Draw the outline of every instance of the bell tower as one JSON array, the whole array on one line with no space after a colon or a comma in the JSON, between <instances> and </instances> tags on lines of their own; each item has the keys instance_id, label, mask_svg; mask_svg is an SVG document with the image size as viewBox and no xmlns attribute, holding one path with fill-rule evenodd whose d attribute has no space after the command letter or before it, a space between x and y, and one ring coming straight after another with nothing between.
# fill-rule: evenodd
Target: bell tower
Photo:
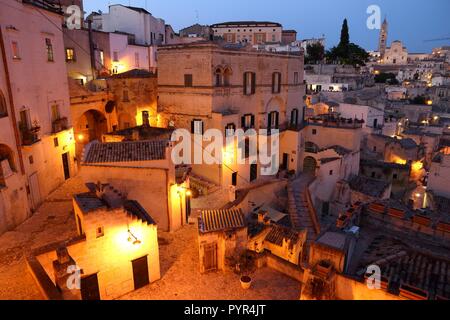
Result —
<instances>
[{"instance_id":1,"label":"bell tower","mask_svg":"<svg viewBox=\"0 0 450 320\"><path fill-rule=\"evenodd\" d=\"M388 28L388 24L386 18L385 18L381 27L379 39L379 46L378 51L380 52L380 56L382 60L384 57L387 45Z\"/></svg>"}]
</instances>

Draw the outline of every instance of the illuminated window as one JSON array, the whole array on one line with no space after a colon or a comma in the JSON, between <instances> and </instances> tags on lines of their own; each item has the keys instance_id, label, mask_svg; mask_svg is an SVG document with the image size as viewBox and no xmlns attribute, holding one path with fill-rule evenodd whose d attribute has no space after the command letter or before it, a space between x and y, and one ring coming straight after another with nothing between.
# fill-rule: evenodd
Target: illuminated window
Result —
<instances>
[{"instance_id":1,"label":"illuminated window","mask_svg":"<svg viewBox=\"0 0 450 320\"><path fill-rule=\"evenodd\" d=\"M66 60L67 62L71 62L75 61L75 53L73 48L66 48Z\"/></svg>"},{"instance_id":2,"label":"illuminated window","mask_svg":"<svg viewBox=\"0 0 450 320\"><path fill-rule=\"evenodd\" d=\"M104 66L104 51L102 50L99 51L100 61L101 65Z\"/></svg>"},{"instance_id":3,"label":"illuminated window","mask_svg":"<svg viewBox=\"0 0 450 320\"><path fill-rule=\"evenodd\" d=\"M51 39L47 38L45 40L46 45L47 57L47 61L52 62L54 61L53 48L51 41Z\"/></svg>"},{"instance_id":4,"label":"illuminated window","mask_svg":"<svg viewBox=\"0 0 450 320\"><path fill-rule=\"evenodd\" d=\"M13 59L20 59L19 48L18 43L15 41L14 40L11 44L12 49L12 53Z\"/></svg>"}]
</instances>

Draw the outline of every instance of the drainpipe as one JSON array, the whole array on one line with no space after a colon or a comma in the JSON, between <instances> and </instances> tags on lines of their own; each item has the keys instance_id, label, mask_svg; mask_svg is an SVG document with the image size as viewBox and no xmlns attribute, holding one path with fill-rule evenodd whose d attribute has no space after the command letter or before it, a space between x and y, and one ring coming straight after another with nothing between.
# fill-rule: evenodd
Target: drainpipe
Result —
<instances>
[{"instance_id":1,"label":"drainpipe","mask_svg":"<svg viewBox=\"0 0 450 320\"><path fill-rule=\"evenodd\" d=\"M89 41L89 45L90 59L91 65L92 79L95 80L96 78L96 69L95 50L93 41L92 22L89 18L88 23L88 27Z\"/></svg>"},{"instance_id":2,"label":"drainpipe","mask_svg":"<svg viewBox=\"0 0 450 320\"><path fill-rule=\"evenodd\" d=\"M12 125L14 131L14 135L16 143L16 148L18 153L20 166L22 175L25 175L25 171L23 158L21 141L20 136L17 125L16 116L14 105L12 89L9 72L8 63L6 56L6 52L5 47L2 30L2 28L0 25L0 44L2 55L3 64L4 64L6 82L7 86L9 102L10 102L10 114Z\"/></svg>"}]
</instances>

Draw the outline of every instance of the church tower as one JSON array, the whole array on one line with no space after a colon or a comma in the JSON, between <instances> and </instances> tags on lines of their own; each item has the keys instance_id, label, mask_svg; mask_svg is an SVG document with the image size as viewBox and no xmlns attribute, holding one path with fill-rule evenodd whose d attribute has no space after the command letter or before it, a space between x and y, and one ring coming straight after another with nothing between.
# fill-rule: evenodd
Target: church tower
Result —
<instances>
[{"instance_id":1,"label":"church tower","mask_svg":"<svg viewBox=\"0 0 450 320\"><path fill-rule=\"evenodd\" d=\"M381 59L385 58L384 57L387 45L388 28L388 24L386 18L385 18L380 31L379 43L379 47L378 49L380 53Z\"/></svg>"}]
</instances>

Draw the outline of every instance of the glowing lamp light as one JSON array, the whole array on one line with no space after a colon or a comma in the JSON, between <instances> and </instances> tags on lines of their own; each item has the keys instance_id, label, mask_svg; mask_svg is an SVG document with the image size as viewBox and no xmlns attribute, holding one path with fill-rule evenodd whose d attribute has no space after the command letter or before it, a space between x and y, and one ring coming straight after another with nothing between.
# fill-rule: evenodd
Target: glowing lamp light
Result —
<instances>
[{"instance_id":1,"label":"glowing lamp light","mask_svg":"<svg viewBox=\"0 0 450 320\"><path fill-rule=\"evenodd\" d=\"M84 139L84 135L82 134L78 134L77 138L78 138L79 141L83 141Z\"/></svg>"},{"instance_id":2,"label":"glowing lamp light","mask_svg":"<svg viewBox=\"0 0 450 320\"><path fill-rule=\"evenodd\" d=\"M417 198L421 197L421 194L420 193L416 193L415 195Z\"/></svg>"},{"instance_id":3,"label":"glowing lamp light","mask_svg":"<svg viewBox=\"0 0 450 320\"><path fill-rule=\"evenodd\" d=\"M427 100L426 104L427 102L427 105L432 105L433 103L433 101L431 100Z\"/></svg>"},{"instance_id":4,"label":"glowing lamp light","mask_svg":"<svg viewBox=\"0 0 450 320\"><path fill-rule=\"evenodd\" d=\"M192 194L191 190L187 190L186 192L186 196L191 196Z\"/></svg>"}]
</instances>

